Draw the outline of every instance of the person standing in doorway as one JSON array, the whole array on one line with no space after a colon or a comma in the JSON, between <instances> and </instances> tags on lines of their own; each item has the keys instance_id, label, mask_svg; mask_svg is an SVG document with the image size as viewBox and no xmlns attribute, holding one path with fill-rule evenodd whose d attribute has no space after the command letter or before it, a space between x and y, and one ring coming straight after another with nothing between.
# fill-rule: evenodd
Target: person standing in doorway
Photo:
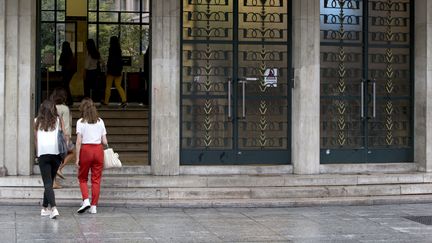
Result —
<instances>
[{"instance_id":1,"label":"person standing in doorway","mask_svg":"<svg viewBox=\"0 0 432 243\"><path fill-rule=\"evenodd\" d=\"M106 129L103 120L99 117L95 106L93 102L90 98L84 98L81 103L80 107L81 117L77 122L76 127L77 140L76 141L76 165L78 168L78 178L83 200L81 206L77 211L77 213L83 213L90 208L89 212L94 213L98 212L96 208L98 203L100 191L100 187L102 172L104 166L103 162L104 158L103 145L108 146L108 142L106 136ZM91 189L92 193L91 204L89 199L88 184L87 186L89 170L91 173Z\"/></svg>"},{"instance_id":2,"label":"person standing in doorway","mask_svg":"<svg viewBox=\"0 0 432 243\"><path fill-rule=\"evenodd\" d=\"M111 89L113 81L122 101L121 106L123 108L127 106L126 99L126 95L124 90L121 85L122 77L123 66L122 59L122 52L119 40L115 35L110 38L109 57L108 55L107 70L106 84L105 93L105 99L103 105L107 105L109 101L111 93Z\"/></svg>"},{"instance_id":3,"label":"person standing in doorway","mask_svg":"<svg viewBox=\"0 0 432 243\"><path fill-rule=\"evenodd\" d=\"M64 174L63 176L62 170L69 161L73 159L74 153L74 146L71 138L72 122L72 116L68 107L65 103L66 103L67 94L64 88L56 88L51 95L51 100L55 103L58 115L62 119L64 126L64 133L68 147L68 151L69 149L67 156L63 160L57 172L57 176L65 180ZM57 178L54 182L54 189L60 189L61 185L57 182Z\"/></svg>"},{"instance_id":4,"label":"person standing in doorway","mask_svg":"<svg viewBox=\"0 0 432 243\"><path fill-rule=\"evenodd\" d=\"M55 103L48 99L44 101L40 106L38 115L34 123L34 131L35 143L37 158L44 186L43 202L41 212L41 216L48 216L52 219L55 219L59 214L56 205L55 196L53 188L53 182L60 164L62 160L59 154L58 141L58 130L63 128L62 120L59 117L55 105Z\"/></svg>"},{"instance_id":5,"label":"person standing in doorway","mask_svg":"<svg viewBox=\"0 0 432 243\"><path fill-rule=\"evenodd\" d=\"M70 83L72 79L73 76L77 70L77 65L76 60L74 56L69 42L66 41L62 43L62 50L59 61L60 66L62 66L62 76L63 86L65 89L67 93L67 105L70 106L74 103L73 102L72 97L70 89Z\"/></svg>"},{"instance_id":6,"label":"person standing in doorway","mask_svg":"<svg viewBox=\"0 0 432 243\"><path fill-rule=\"evenodd\" d=\"M144 94L142 100L144 105L148 105L149 103L149 96L150 78L150 46L148 46L146 51L144 55L144 78L144 84L143 90Z\"/></svg>"},{"instance_id":7,"label":"person standing in doorway","mask_svg":"<svg viewBox=\"0 0 432 243\"><path fill-rule=\"evenodd\" d=\"M99 101L100 97L100 86L98 77L99 77L101 70L100 66L101 62L101 57L93 39L87 39L86 44L87 52L85 61L84 94L85 97L89 97L95 100Z\"/></svg>"}]
</instances>

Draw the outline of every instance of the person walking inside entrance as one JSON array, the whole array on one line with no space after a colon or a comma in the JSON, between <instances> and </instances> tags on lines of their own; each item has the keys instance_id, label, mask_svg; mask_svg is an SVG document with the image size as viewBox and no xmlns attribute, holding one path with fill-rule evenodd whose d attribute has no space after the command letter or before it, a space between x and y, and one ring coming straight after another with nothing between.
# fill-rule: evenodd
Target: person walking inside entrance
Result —
<instances>
[{"instance_id":1,"label":"person walking inside entrance","mask_svg":"<svg viewBox=\"0 0 432 243\"><path fill-rule=\"evenodd\" d=\"M124 90L121 85L122 77L123 66L122 59L122 52L119 40L117 36L111 36L110 41L109 54L107 64L107 74L106 81L105 96L104 105L107 105L109 101L111 93L112 82L114 81L115 86L120 96L122 101L121 106L123 108L127 106L126 99L126 95Z\"/></svg>"},{"instance_id":2,"label":"person walking inside entrance","mask_svg":"<svg viewBox=\"0 0 432 243\"><path fill-rule=\"evenodd\" d=\"M53 102L55 103L58 115L62 119L64 126L64 133L68 147L68 153L62 162L57 172L57 176L65 180L65 178L62 172L63 169L68 162L73 159L74 153L74 146L71 138L72 122L72 116L69 109L66 105L67 94L64 88L58 87L53 92L50 97ZM57 184L58 179L55 179L53 189L59 189L63 187L58 183Z\"/></svg>"},{"instance_id":3,"label":"person walking inside entrance","mask_svg":"<svg viewBox=\"0 0 432 243\"><path fill-rule=\"evenodd\" d=\"M65 89L67 93L67 105L70 106L73 104L73 101L70 89L70 83L74 74L76 73L77 69L77 65L76 60L74 56L69 42L65 41L62 44L62 50L59 61L60 66L62 66L62 74L63 86Z\"/></svg>"},{"instance_id":4,"label":"person walking inside entrance","mask_svg":"<svg viewBox=\"0 0 432 243\"><path fill-rule=\"evenodd\" d=\"M101 70L100 63L101 65L101 57L99 52L96 47L95 43L93 39L88 39L86 42L87 53L85 61L84 94L85 97L89 97L93 99L99 101L101 97L100 96L100 86L101 88L99 77Z\"/></svg>"},{"instance_id":5,"label":"person walking inside entrance","mask_svg":"<svg viewBox=\"0 0 432 243\"><path fill-rule=\"evenodd\" d=\"M77 122L76 127L76 132L77 136L76 143L76 165L78 168L78 178L83 200L81 206L77 211L77 213L83 213L90 208L89 213L97 213L97 206L99 198L102 173L104 156L103 145L108 146L108 142L106 136L106 129L103 120L99 117L95 106L93 102L90 98L84 98L81 103L80 107L81 117ZM92 193L91 204L89 199L88 184L87 186L89 170L91 173L91 189Z\"/></svg>"},{"instance_id":6,"label":"person walking inside entrance","mask_svg":"<svg viewBox=\"0 0 432 243\"><path fill-rule=\"evenodd\" d=\"M44 186L43 202L41 212L41 216L48 216L52 219L55 219L59 214L56 205L55 196L53 188L53 180L55 177L60 164L62 160L59 154L58 141L58 135L59 129L63 129L62 119L59 118L54 102L48 99L43 101L40 106L38 115L34 123L34 135L36 151L39 166ZM50 205L51 209L48 208Z\"/></svg>"}]
</instances>

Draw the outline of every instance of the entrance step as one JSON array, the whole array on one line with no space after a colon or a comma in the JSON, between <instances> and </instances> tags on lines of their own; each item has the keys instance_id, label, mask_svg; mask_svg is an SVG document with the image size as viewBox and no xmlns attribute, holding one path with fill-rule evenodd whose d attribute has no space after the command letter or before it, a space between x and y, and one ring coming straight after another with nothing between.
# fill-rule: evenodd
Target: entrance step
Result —
<instances>
[{"instance_id":1,"label":"entrance step","mask_svg":"<svg viewBox=\"0 0 432 243\"><path fill-rule=\"evenodd\" d=\"M129 153L125 155L129 157L129 161L131 161L129 165L124 165L120 168L116 168L108 170L103 170L104 180L106 175L114 176L119 177L123 176L128 177L133 176L138 174L141 175L149 175L151 172L151 166L144 166L138 165L142 163L142 158L139 154L135 156L134 153ZM77 174L77 170L75 165L68 165L63 169L63 173L69 178L75 178ZM40 177L40 170L38 164L33 167L33 175ZM131 165L135 160L139 160L134 164L136 165ZM1 177L0 180L1 183Z\"/></svg>"},{"instance_id":2,"label":"entrance step","mask_svg":"<svg viewBox=\"0 0 432 243\"><path fill-rule=\"evenodd\" d=\"M108 205L112 203L141 204L173 205L188 205L187 201L192 205L235 205L268 205L272 206L322 204L357 204L385 202L419 202L432 201L432 175L427 173L340 175L315 175L311 176L289 175L237 175L215 176L153 176L131 175L123 176L106 173L103 179L102 186L101 203ZM34 176L24 177L0 177L0 194L3 199L18 200L25 202L33 202L40 199L43 192L41 176ZM57 200L71 201L80 199L80 192L75 176L68 175L66 180L59 180L64 187L55 191Z\"/></svg>"},{"instance_id":3,"label":"entrance step","mask_svg":"<svg viewBox=\"0 0 432 243\"><path fill-rule=\"evenodd\" d=\"M107 131L107 136L109 144L119 156L124 165L148 165L149 163L148 154L149 144L149 107L136 104L131 104L124 109L122 109L117 105L111 104L108 106L102 106L98 108L99 115L104 121ZM79 108L75 106L71 110L73 118L73 139L75 142L75 129L76 123L80 116Z\"/></svg>"}]
</instances>

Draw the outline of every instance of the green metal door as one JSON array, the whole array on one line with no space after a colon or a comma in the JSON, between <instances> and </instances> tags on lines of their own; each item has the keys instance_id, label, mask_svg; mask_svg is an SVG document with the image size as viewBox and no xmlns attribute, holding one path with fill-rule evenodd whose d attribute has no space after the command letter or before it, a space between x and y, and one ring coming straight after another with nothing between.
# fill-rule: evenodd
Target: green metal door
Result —
<instances>
[{"instance_id":1,"label":"green metal door","mask_svg":"<svg viewBox=\"0 0 432 243\"><path fill-rule=\"evenodd\" d=\"M290 103L291 91L289 86L291 71L290 38L290 8L287 0L184 0L182 8L182 58L181 105L181 164L290 164Z\"/></svg>"},{"instance_id":2,"label":"green metal door","mask_svg":"<svg viewBox=\"0 0 432 243\"><path fill-rule=\"evenodd\" d=\"M360 163L413 162L412 124L413 70L412 66L413 42L413 1L409 0L392 1L388 0L321 0L321 137L321 163Z\"/></svg>"}]
</instances>

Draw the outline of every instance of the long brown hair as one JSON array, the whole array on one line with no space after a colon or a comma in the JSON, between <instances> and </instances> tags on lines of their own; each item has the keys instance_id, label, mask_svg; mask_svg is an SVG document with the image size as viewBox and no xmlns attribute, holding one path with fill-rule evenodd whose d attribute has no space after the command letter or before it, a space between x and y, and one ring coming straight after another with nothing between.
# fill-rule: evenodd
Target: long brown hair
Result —
<instances>
[{"instance_id":1,"label":"long brown hair","mask_svg":"<svg viewBox=\"0 0 432 243\"><path fill-rule=\"evenodd\" d=\"M79 109L80 109L81 114L81 118L82 118L84 122L86 122L90 124L96 124L99 119L98 113L92 99L88 98L84 98L81 102Z\"/></svg>"},{"instance_id":2,"label":"long brown hair","mask_svg":"<svg viewBox=\"0 0 432 243\"><path fill-rule=\"evenodd\" d=\"M39 130L47 131L51 131L55 129L56 127L57 120L58 116L57 110L55 106L55 104L52 100L46 99L41 103L36 121L35 127Z\"/></svg>"},{"instance_id":3,"label":"long brown hair","mask_svg":"<svg viewBox=\"0 0 432 243\"><path fill-rule=\"evenodd\" d=\"M67 99L67 94L66 90L62 87L58 87L56 88L55 88L50 97L51 100L57 105L61 104L65 104Z\"/></svg>"}]
</instances>

